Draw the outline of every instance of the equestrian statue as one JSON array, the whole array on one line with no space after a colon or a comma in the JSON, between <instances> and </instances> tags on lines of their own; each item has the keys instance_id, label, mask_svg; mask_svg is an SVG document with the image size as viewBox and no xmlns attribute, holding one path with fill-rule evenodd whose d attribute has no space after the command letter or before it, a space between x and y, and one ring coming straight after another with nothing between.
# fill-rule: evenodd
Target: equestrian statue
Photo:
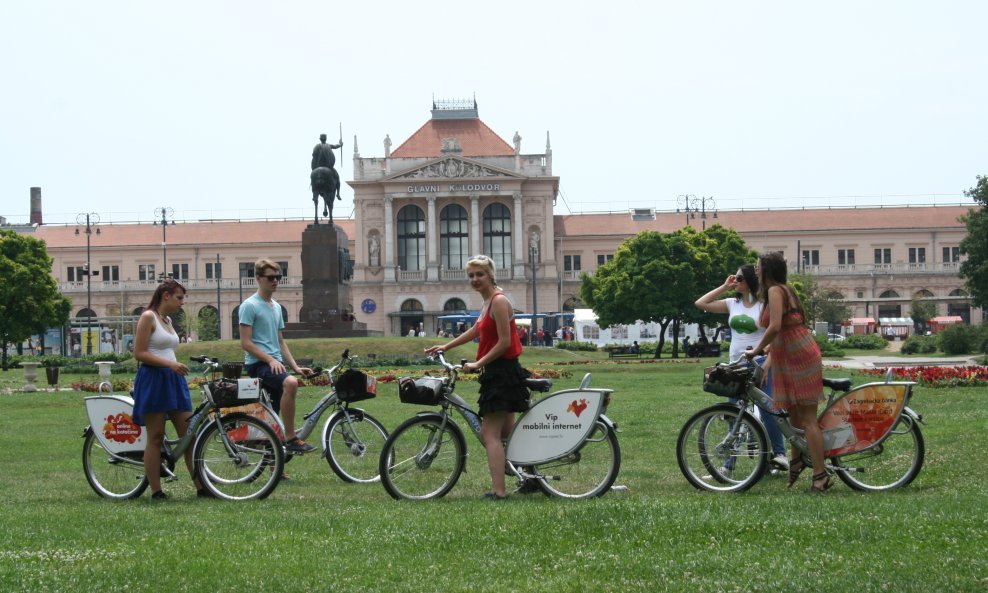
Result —
<instances>
[{"instance_id":1,"label":"equestrian statue","mask_svg":"<svg viewBox=\"0 0 988 593\"><path fill-rule=\"evenodd\" d=\"M335 168L336 157L332 149L343 148L342 137L337 145L327 144L327 134L320 134L320 143L315 146L312 153L310 181L315 211L315 224L319 225L318 200L321 195L324 202L323 216L328 217L329 223L332 224L333 199L340 200L340 177Z\"/></svg>"}]
</instances>

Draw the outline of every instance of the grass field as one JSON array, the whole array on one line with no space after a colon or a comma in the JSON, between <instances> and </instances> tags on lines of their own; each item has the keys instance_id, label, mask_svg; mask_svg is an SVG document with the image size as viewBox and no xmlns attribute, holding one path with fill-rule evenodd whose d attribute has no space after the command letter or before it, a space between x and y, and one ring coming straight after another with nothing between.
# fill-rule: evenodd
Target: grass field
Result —
<instances>
[{"instance_id":1,"label":"grass field","mask_svg":"<svg viewBox=\"0 0 988 593\"><path fill-rule=\"evenodd\" d=\"M556 382L558 388L575 387L585 371L594 372L594 384L616 390L608 415L619 424L623 466L617 482L630 488L592 501L562 501L529 494L495 504L478 498L489 486L483 450L472 439L468 472L445 499L421 503L393 502L379 484L361 486L342 483L317 454L293 460L286 468L293 478L281 484L268 500L244 504L197 500L187 474L164 487L173 497L164 503L152 502L147 494L137 500L114 504L97 497L86 483L81 466L82 431L86 423L81 394L72 392L0 395L0 498L4 528L0 534L0 591L60 592L93 591L652 591L987 591L988 583L988 479L979 462L988 450L988 410L984 388L918 389L911 405L925 417L926 463L916 482L903 490L882 494L858 494L839 482L823 497L807 494L808 477L788 493L782 477L768 476L745 495L713 495L695 491L680 474L675 459L675 439L681 425L695 410L720 400L699 390L701 363L562 365L563 361L587 358L562 352L529 350L525 362L530 366L542 358L573 375ZM394 383L381 386L379 398L359 404L392 428L421 408L399 404ZM308 410L321 394L317 388L305 388L298 408ZM0 372L0 386L18 383L22 371ZM461 395L475 401L476 384L461 383ZM323 362L330 362L343 346L326 346Z\"/></svg>"}]
</instances>

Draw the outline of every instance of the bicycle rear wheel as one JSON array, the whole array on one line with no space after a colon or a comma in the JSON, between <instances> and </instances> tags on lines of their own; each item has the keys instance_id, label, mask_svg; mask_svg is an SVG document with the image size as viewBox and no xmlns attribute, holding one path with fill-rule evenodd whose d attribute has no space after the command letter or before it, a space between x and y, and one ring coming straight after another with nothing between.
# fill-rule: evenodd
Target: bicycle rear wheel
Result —
<instances>
[{"instance_id":1,"label":"bicycle rear wheel","mask_svg":"<svg viewBox=\"0 0 988 593\"><path fill-rule=\"evenodd\" d=\"M912 482L919 473L925 457L925 444L918 423L910 417L903 415L899 419L888 436L880 444L862 452L836 458L831 460L839 478L851 488L861 491L878 491L889 490L904 486Z\"/></svg>"},{"instance_id":2,"label":"bicycle rear wheel","mask_svg":"<svg viewBox=\"0 0 988 593\"><path fill-rule=\"evenodd\" d=\"M379 472L382 484L390 495L396 499L418 500L442 497L453 488L464 469L466 456L466 445L462 432L447 419L444 428L442 415L434 414L411 418L400 425L388 438L380 455Z\"/></svg>"},{"instance_id":3,"label":"bicycle rear wheel","mask_svg":"<svg viewBox=\"0 0 988 593\"><path fill-rule=\"evenodd\" d=\"M283 450L279 438L267 423L242 413L223 415L219 422L211 421L197 437L193 455L196 471L203 486L218 498L229 500L263 499L270 495L280 481L284 466ZM227 448L228 441L233 451Z\"/></svg>"},{"instance_id":4,"label":"bicycle rear wheel","mask_svg":"<svg viewBox=\"0 0 988 593\"><path fill-rule=\"evenodd\" d=\"M86 431L82 456L84 472L88 483L96 493L105 498L121 500L139 497L148 488L148 482L143 465L143 451L122 454L127 460L120 460L104 448L94 431L90 428ZM129 460L139 462L133 465Z\"/></svg>"},{"instance_id":5,"label":"bicycle rear wheel","mask_svg":"<svg viewBox=\"0 0 988 593\"><path fill-rule=\"evenodd\" d=\"M534 474L541 476L537 482L544 492L557 497L566 498L590 498L605 495L615 481L619 471L621 462L621 453L616 434L610 427L599 421L585 442L575 451L561 458L533 466Z\"/></svg>"},{"instance_id":6,"label":"bicycle rear wheel","mask_svg":"<svg viewBox=\"0 0 988 593\"><path fill-rule=\"evenodd\" d=\"M330 419L324 431L323 447L330 467L344 481L354 483L370 483L380 480L379 468L381 452L388 437L388 433L381 423L364 411L345 409Z\"/></svg>"},{"instance_id":7,"label":"bicycle rear wheel","mask_svg":"<svg viewBox=\"0 0 988 593\"><path fill-rule=\"evenodd\" d=\"M684 424L677 441L677 461L684 476L695 488L716 492L737 492L747 490L761 478L767 468L770 452L767 447L767 437L759 421L746 411L740 412L738 408L729 404L719 404L699 411Z\"/></svg>"}]
</instances>

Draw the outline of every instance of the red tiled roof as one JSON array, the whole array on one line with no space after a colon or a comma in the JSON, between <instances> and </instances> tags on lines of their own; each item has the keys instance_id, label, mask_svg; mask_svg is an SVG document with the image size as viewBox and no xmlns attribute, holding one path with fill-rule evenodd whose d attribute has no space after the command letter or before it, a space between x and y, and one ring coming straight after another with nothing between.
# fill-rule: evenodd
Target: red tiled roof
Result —
<instances>
[{"instance_id":1,"label":"red tiled roof","mask_svg":"<svg viewBox=\"0 0 988 593\"><path fill-rule=\"evenodd\" d=\"M256 243L261 244L294 243L301 245L301 234L312 221L306 220L266 221L181 222L167 227L166 235L167 245L214 245ZM103 241L106 245L139 247L162 244L162 227L148 223L138 224L100 224L100 235L91 235L90 240L93 248L98 248ZM57 226L42 225L31 235L44 240L49 248L71 248L85 245L85 235L75 235L76 226ZM356 223L351 219L338 219L334 221L352 241Z\"/></svg>"},{"instance_id":2,"label":"red tiled roof","mask_svg":"<svg viewBox=\"0 0 988 593\"><path fill-rule=\"evenodd\" d=\"M717 224L734 229L740 233L751 233L781 231L837 231L879 229L961 228L965 225L957 219L969 211L967 206L944 206L937 207L848 208L826 209L737 211L719 211L715 219L711 213L707 213L706 226ZM598 236L635 234L645 230L672 232L687 225L686 214L656 211L655 220L632 220L631 213L608 213L555 215L554 226L556 236ZM688 221L694 228L701 229L701 221L697 218Z\"/></svg>"},{"instance_id":3,"label":"red tiled roof","mask_svg":"<svg viewBox=\"0 0 988 593\"><path fill-rule=\"evenodd\" d=\"M514 156L514 149L479 119L451 119L449 120L429 120L390 155L396 158L421 157L441 157L442 139L453 138L458 139L462 152L462 156L470 157L489 156Z\"/></svg>"}]
</instances>

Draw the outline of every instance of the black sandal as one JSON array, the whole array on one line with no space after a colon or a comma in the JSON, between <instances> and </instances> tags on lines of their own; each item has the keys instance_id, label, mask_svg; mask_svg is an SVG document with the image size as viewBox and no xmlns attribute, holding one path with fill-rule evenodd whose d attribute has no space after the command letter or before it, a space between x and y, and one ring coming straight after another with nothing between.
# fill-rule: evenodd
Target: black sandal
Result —
<instances>
[{"instance_id":1,"label":"black sandal","mask_svg":"<svg viewBox=\"0 0 988 593\"><path fill-rule=\"evenodd\" d=\"M821 493L824 492L830 488L832 484L830 475L825 471L813 475L812 478L811 492ZM823 483L818 486L815 482L822 481Z\"/></svg>"},{"instance_id":2,"label":"black sandal","mask_svg":"<svg viewBox=\"0 0 988 593\"><path fill-rule=\"evenodd\" d=\"M787 485L786 484L787 489L791 489L807 466L801 455L800 457L789 460L789 467Z\"/></svg>"}]
</instances>

